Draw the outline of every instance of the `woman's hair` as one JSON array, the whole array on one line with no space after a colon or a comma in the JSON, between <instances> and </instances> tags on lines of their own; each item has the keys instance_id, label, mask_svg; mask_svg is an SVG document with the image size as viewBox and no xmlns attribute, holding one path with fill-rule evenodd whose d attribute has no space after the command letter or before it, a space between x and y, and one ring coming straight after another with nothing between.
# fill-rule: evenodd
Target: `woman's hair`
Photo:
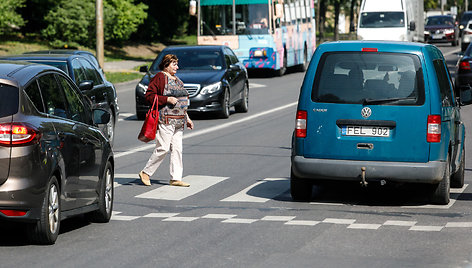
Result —
<instances>
[{"instance_id":1,"label":"woman's hair","mask_svg":"<svg viewBox=\"0 0 472 268\"><path fill-rule=\"evenodd\" d=\"M160 70L164 70L167 67L173 62L178 62L178 59L176 55L172 54L169 54L165 55L159 64L159 68Z\"/></svg>"}]
</instances>

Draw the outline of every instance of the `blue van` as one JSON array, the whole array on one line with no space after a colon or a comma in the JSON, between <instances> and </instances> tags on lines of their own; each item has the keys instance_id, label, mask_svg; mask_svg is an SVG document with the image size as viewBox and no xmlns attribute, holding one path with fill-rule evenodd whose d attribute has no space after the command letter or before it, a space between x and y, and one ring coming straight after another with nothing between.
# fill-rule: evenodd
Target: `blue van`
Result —
<instances>
[{"instance_id":1,"label":"blue van","mask_svg":"<svg viewBox=\"0 0 472 268\"><path fill-rule=\"evenodd\" d=\"M324 181L358 181L365 186L370 182L424 183L430 190L430 202L437 204L449 204L450 187L462 187L464 183L465 145L465 128L460 116L460 105L470 104L472 100L470 89L462 91L456 100L453 90L453 83L441 51L433 45L406 42L362 41L327 42L319 46L315 52L305 76L300 93L296 117L296 125L292 141L291 172L291 195L294 200L310 200L312 193L312 185Z\"/></svg>"}]
</instances>

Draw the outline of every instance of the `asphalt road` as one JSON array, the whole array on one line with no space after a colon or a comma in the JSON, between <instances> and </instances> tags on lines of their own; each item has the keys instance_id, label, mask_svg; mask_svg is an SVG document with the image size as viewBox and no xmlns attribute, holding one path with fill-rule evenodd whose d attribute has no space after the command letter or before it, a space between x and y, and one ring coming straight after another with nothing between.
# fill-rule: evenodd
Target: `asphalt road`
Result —
<instances>
[{"instance_id":1,"label":"asphalt road","mask_svg":"<svg viewBox=\"0 0 472 268\"><path fill-rule=\"evenodd\" d=\"M134 108L134 88L137 81L117 85L121 113L115 138L115 192L114 215L108 224L91 224L79 217L63 221L60 235L55 245L49 246L30 245L21 229L16 226L3 226L0 231L0 267L205 267L471 267L472 195L472 157L467 158L465 188L452 190L450 205L444 206L428 205L416 186L390 187L370 186L363 190L356 184L341 184L315 188L313 201L306 203L292 201L289 194L290 140L294 125L296 102L303 77L302 73L293 72L281 77L269 78L254 76L250 80L250 108L247 114L234 113L226 120L204 115L192 115L196 129L184 133L184 180L192 184L189 188L168 187L169 168L167 159L153 177L151 187L141 186L137 175L151 154L154 145L140 143L136 138L142 122L136 119ZM453 67L457 59L458 48L438 45L447 57L449 66ZM472 106L462 108L464 123L472 130ZM465 148L472 148L469 138Z\"/></svg>"}]
</instances>

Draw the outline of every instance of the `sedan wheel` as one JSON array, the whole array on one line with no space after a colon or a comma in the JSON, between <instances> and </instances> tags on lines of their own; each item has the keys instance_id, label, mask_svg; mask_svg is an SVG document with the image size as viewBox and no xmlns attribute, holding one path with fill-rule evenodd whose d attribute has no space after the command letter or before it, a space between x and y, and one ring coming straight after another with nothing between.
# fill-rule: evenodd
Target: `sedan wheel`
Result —
<instances>
[{"instance_id":1,"label":"sedan wheel","mask_svg":"<svg viewBox=\"0 0 472 268\"><path fill-rule=\"evenodd\" d=\"M241 101L235 107L235 111L239 113L244 113L248 112L249 92L247 84L245 83L243 91L243 95Z\"/></svg>"},{"instance_id":2,"label":"sedan wheel","mask_svg":"<svg viewBox=\"0 0 472 268\"><path fill-rule=\"evenodd\" d=\"M111 112L110 115L110 120L106 126L106 130L107 136L111 145L113 145L114 137L115 122L115 118Z\"/></svg>"},{"instance_id":3,"label":"sedan wheel","mask_svg":"<svg viewBox=\"0 0 472 268\"><path fill-rule=\"evenodd\" d=\"M48 184L47 191L44 198L42 207L41 212L40 218L30 229L31 239L36 242L42 244L54 244L56 240L59 233L60 225L60 197L58 183L56 177L52 177Z\"/></svg>"},{"instance_id":4,"label":"sedan wheel","mask_svg":"<svg viewBox=\"0 0 472 268\"><path fill-rule=\"evenodd\" d=\"M230 98L228 90L225 90L224 93L223 98L221 103L222 109L220 113L220 116L223 118L228 118L230 114Z\"/></svg>"},{"instance_id":5,"label":"sedan wheel","mask_svg":"<svg viewBox=\"0 0 472 268\"><path fill-rule=\"evenodd\" d=\"M98 200L98 208L96 211L90 212L87 216L90 221L104 223L109 222L112 214L113 204L114 190L113 186L114 182L114 175L112 166L110 162L108 162L104 171L103 176L100 181L100 190Z\"/></svg>"}]
</instances>

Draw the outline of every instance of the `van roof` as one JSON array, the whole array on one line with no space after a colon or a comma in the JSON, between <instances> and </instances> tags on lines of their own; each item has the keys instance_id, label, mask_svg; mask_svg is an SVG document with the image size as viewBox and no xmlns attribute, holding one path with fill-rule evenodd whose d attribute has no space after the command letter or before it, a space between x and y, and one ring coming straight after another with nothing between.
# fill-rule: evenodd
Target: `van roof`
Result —
<instances>
[{"instance_id":1,"label":"van roof","mask_svg":"<svg viewBox=\"0 0 472 268\"><path fill-rule=\"evenodd\" d=\"M368 52L370 49L374 49L379 52L387 52L408 53L417 54L422 53L424 48L428 48L434 50L436 50L433 45L416 42L394 41L359 41L356 40L352 41L340 41L326 42L318 46L317 50L322 53L326 52L337 51L363 51L363 49L367 49Z\"/></svg>"},{"instance_id":2,"label":"van roof","mask_svg":"<svg viewBox=\"0 0 472 268\"><path fill-rule=\"evenodd\" d=\"M371 12L392 11L404 11L405 8L402 0L364 0L364 3L362 7L361 5L362 11L363 12Z\"/></svg>"}]
</instances>

